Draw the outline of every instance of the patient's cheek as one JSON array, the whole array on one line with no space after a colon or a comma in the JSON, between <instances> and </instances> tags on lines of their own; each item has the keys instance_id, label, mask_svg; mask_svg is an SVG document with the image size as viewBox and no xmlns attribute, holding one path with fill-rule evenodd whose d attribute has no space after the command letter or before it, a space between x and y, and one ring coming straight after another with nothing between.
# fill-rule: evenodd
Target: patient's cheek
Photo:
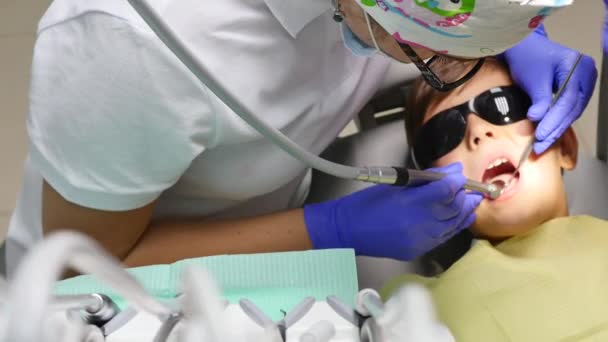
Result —
<instances>
[{"instance_id":1,"label":"patient's cheek","mask_svg":"<svg viewBox=\"0 0 608 342\"><path fill-rule=\"evenodd\" d=\"M442 157L435 161L432 166L435 167L439 167L439 168L447 166L453 163L458 161L457 158L455 158L449 154L447 155Z\"/></svg>"},{"instance_id":2,"label":"patient's cheek","mask_svg":"<svg viewBox=\"0 0 608 342\"><path fill-rule=\"evenodd\" d=\"M534 133L535 129L533 123L528 120L525 120L514 124L515 132L518 136L523 136L532 137Z\"/></svg>"}]
</instances>

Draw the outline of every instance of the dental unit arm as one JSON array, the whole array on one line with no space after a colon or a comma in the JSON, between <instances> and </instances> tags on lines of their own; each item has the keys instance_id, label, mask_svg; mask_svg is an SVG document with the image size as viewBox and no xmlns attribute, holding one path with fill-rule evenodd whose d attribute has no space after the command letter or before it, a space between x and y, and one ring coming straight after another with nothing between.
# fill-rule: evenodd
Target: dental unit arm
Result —
<instances>
[{"instance_id":1,"label":"dental unit arm","mask_svg":"<svg viewBox=\"0 0 608 342\"><path fill-rule=\"evenodd\" d=\"M441 174L433 173L428 171L412 170L395 167L353 167L334 163L319 157L303 149L282 133L267 124L250 111L236 96L232 96L210 72L173 30L156 12L147 0L127 0L139 15L159 38L192 73L203 84L236 114L261 134L292 156L310 167L336 177L372 183L406 186L423 181L431 181L441 178ZM464 188L484 193L495 200L500 194L500 189L492 184L486 184L470 180Z\"/></svg>"}]
</instances>

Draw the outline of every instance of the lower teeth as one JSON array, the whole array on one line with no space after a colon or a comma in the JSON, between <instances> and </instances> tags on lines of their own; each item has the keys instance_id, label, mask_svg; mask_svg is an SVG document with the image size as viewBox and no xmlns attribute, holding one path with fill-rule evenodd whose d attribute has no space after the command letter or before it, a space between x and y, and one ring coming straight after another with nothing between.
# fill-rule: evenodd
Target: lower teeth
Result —
<instances>
[{"instance_id":1,"label":"lower teeth","mask_svg":"<svg viewBox=\"0 0 608 342\"><path fill-rule=\"evenodd\" d=\"M501 191L501 195L504 194L504 193L506 190L511 184L513 180L512 178L511 180L510 180L502 187Z\"/></svg>"}]
</instances>

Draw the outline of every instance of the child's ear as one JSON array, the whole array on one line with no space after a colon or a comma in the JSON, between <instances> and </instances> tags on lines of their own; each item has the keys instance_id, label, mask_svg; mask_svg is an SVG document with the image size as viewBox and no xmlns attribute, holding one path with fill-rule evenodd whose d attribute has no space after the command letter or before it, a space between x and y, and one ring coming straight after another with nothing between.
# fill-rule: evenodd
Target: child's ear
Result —
<instances>
[{"instance_id":1,"label":"child's ear","mask_svg":"<svg viewBox=\"0 0 608 342\"><path fill-rule=\"evenodd\" d=\"M575 168L577 164L578 154L578 140L575 132L573 128L569 127L565 132L558 142L560 165L563 169L567 170L571 170Z\"/></svg>"}]
</instances>

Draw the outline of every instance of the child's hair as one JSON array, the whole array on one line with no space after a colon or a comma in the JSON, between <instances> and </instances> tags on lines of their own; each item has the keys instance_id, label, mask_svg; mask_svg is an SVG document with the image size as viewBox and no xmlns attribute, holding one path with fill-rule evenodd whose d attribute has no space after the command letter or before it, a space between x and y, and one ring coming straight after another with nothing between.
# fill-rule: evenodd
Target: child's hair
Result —
<instances>
[{"instance_id":1,"label":"child's hair","mask_svg":"<svg viewBox=\"0 0 608 342\"><path fill-rule=\"evenodd\" d=\"M409 91L406 98L405 109L405 123L408 146L413 146L413 142L417 131L422 125L426 113L432 102L441 101L454 92L462 89L463 85L451 91L445 92L438 91L426 83L422 77L418 77L414 82ZM455 71L460 69L455 67L460 61L454 59L442 58L440 68L434 68L439 74L448 79L452 79ZM491 70L497 68L508 68L505 64L494 58L486 58L485 62L478 74L482 73L485 70ZM475 76L467 82L474 82Z\"/></svg>"}]
</instances>

